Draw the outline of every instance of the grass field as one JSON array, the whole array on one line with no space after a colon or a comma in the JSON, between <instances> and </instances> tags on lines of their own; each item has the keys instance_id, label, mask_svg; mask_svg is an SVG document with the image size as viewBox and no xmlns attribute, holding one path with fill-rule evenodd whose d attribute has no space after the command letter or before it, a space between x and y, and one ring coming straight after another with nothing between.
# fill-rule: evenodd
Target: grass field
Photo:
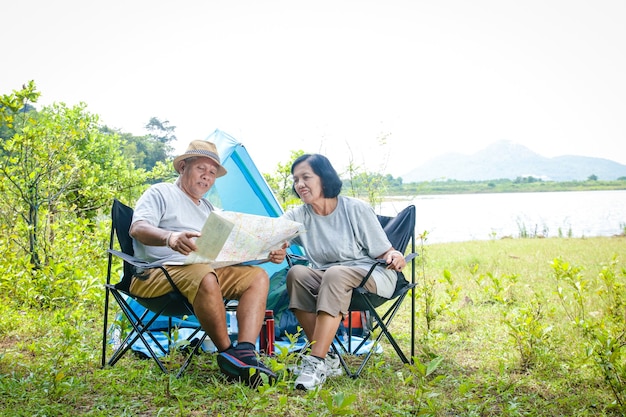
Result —
<instances>
[{"instance_id":1,"label":"grass field","mask_svg":"<svg viewBox=\"0 0 626 417\"><path fill-rule=\"evenodd\" d=\"M624 361L623 354L626 295L626 237L576 239L512 239L429 245L418 248L421 256L416 269L419 286L416 293L417 338L415 364L404 367L388 344L383 344L384 352L375 356L359 379L332 378L317 392L293 391L290 377L281 367L296 360L294 354L283 354L269 362L283 376L276 385L255 390L240 384L227 383L218 370L214 355L200 354L180 380L163 373L151 362L128 355L112 368L99 369L102 306L77 303L55 311L26 310L5 299L0 306L0 414L6 416L233 416L418 415L451 416L615 416L624 415ZM407 299L392 327L404 347L409 343L410 304Z\"/></svg>"}]
</instances>

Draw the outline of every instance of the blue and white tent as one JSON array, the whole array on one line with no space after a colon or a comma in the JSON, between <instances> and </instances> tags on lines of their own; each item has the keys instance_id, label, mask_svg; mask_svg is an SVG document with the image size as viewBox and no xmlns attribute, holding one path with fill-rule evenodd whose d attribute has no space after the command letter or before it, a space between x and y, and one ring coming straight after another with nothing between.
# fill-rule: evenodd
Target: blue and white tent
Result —
<instances>
[{"instance_id":1,"label":"blue and white tent","mask_svg":"<svg viewBox=\"0 0 626 417\"><path fill-rule=\"evenodd\" d=\"M243 145L227 133L217 129L205 139L216 144L223 165L229 172L224 176L217 179L208 196L212 203L226 210L273 217L278 217L283 214L283 210L267 183Z\"/></svg>"}]
</instances>

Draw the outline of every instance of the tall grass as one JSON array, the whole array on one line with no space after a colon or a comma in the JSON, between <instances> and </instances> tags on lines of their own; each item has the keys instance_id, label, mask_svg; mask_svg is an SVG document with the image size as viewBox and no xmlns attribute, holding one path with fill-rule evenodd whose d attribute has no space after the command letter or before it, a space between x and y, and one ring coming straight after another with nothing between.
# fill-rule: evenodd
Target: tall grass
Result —
<instances>
[{"instance_id":1,"label":"tall grass","mask_svg":"<svg viewBox=\"0 0 626 417\"><path fill-rule=\"evenodd\" d=\"M213 354L199 354L181 379L163 373L151 362L128 355L112 368L99 369L102 307L97 300L44 311L24 307L6 298L0 305L0 414L10 416L88 415L92 416L215 415L321 416L328 415L537 416L616 416L624 414L624 370L623 345L626 272L626 237L574 239L510 239L425 245L419 258L417 300L417 354L411 367L402 365L389 345L383 344L384 352L376 356L357 381L344 377L330 379L319 392L293 391L290 375L284 371L283 365L296 359L285 352L270 362L282 377L276 385L255 391L241 384L228 383L219 372ZM403 347L409 344L410 304L407 299L392 327Z\"/></svg>"}]
</instances>

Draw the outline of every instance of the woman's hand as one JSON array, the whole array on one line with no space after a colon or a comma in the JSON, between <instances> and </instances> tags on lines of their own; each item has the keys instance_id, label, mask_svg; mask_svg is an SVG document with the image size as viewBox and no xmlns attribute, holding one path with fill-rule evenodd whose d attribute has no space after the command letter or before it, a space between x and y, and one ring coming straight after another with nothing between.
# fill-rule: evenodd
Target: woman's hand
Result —
<instances>
[{"instance_id":1,"label":"woman's hand","mask_svg":"<svg viewBox=\"0 0 626 417\"><path fill-rule=\"evenodd\" d=\"M384 258L388 264L387 269L392 269L396 271L402 271L405 266L406 266L406 262L404 257L402 253L396 250L392 249L386 253Z\"/></svg>"}]
</instances>

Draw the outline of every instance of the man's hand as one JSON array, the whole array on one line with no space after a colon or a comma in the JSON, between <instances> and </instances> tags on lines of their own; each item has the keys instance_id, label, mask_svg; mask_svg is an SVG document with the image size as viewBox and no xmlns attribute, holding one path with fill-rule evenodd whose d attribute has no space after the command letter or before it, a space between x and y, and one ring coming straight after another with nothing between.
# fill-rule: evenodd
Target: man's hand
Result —
<instances>
[{"instance_id":1,"label":"man's hand","mask_svg":"<svg viewBox=\"0 0 626 417\"><path fill-rule=\"evenodd\" d=\"M197 247L195 243L195 239L201 236L201 233L192 231L185 231L181 232L173 232L169 237L168 242L168 246L172 249L184 255L188 255L192 252L197 250Z\"/></svg>"},{"instance_id":2,"label":"man's hand","mask_svg":"<svg viewBox=\"0 0 626 417\"><path fill-rule=\"evenodd\" d=\"M130 235L135 239L146 245L153 246L167 246L176 251L186 256L193 251L198 250L194 240L201 235L199 232L192 231L174 232L156 227L143 220L139 220L132 224L130 230Z\"/></svg>"},{"instance_id":3,"label":"man's hand","mask_svg":"<svg viewBox=\"0 0 626 417\"><path fill-rule=\"evenodd\" d=\"M273 263L278 264L283 262L286 256L286 248L290 245L286 242L285 242L280 249L274 250L269 253L269 260Z\"/></svg>"}]
</instances>

